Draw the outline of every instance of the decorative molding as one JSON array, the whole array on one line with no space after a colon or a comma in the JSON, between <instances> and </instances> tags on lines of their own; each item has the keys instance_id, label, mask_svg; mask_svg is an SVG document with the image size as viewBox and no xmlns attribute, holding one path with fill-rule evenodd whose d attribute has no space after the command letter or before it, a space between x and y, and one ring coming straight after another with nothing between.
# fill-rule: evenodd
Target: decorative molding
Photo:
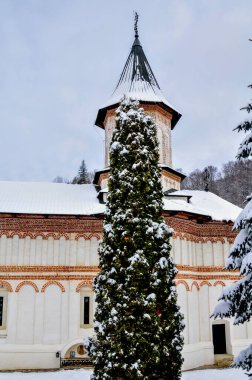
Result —
<instances>
[{"instance_id":1,"label":"decorative molding","mask_svg":"<svg viewBox=\"0 0 252 380\"><path fill-rule=\"evenodd\" d=\"M189 286L187 282L183 280L177 280L179 281L175 281L176 285L177 286L181 284L185 286L186 290L189 291L190 290Z\"/></svg>"},{"instance_id":2,"label":"decorative molding","mask_svg":"<svg viewBox=\"0 0 252 380\"><path fill-rule=\"evenodd\" d=\"M68 240L71 234L83 233L84 230L86 234L91 233L102 233L103 221L103 216L91 217L93 216L80 216L76 217L71 215L67 216L61 216L25 215L10 215L5 216L1 213L0 218L0 236L3 235L10 237L17 235L21 237L26 236L34 237L41 236L45 238L48 236L53 236L57 239L64 237ZM47 235L51 233L56 235Z\"/></svg>"},{"instance_id":3,"label":"decorative molding","mask_svg":"<svg viewBox=\"0 0 252 380\"><path fill-rule=\"evenodd\" d=\"M24 265L20 266L0 266L0 272L15 273L35 272L38 273L54 272L58 274L60 272L65 272L69 273L74 272L99 272L99 270L98 266L31 266Z\"/></svg>"},{"instance_id":4,"label":"decorative molding","mask_svg":"<svg viewBox=\"0 0 252 380\"><path fill-rule=\"evenodd\" d=\"M75 240L81 239L79 238L84 238L85 240L89 240L94 237L96 237L98 241L99 240L102 238L102 235L97 233L92 233L88 234L84 233L78 233L77 235L76 233Z\"/></svg>"},{"instance_id":5,"label":"decorative molding","mask_svg":"<svg viewBox=\"0 0 252 380\"><path fill-rule=\"evenodd\" d=\"M197 289L199 292L200 288L197 282L195 281L193 281L191 285L191 292L193 290L193 286L196 286Z\"/></svg>"},{"instance_id":6,"label":"decorative molding","mask_svg":"<svg viewBox=\"0 0 252 380\"><path fill-rule=\"evenodd\" d=\"M226 271L223 270L223 266L198 266L182 265L178 264L176 266L179 271L183 271L198 272L213 272L230 273L230 271L226 270ZM233 273L238 273L239 271L240 270L235 270L231 272Z\"/></svg>"},{"instance_id":7,"label":"decorative molding","mask_svg":"<svg viewBox=\"0 0 252 380\"><path fill-rule=\"evenodd\" d=\"M82 281L86 278L91 280L92 282L95 275L75 275L69 274L71 275L61 274L51 274L45 275L47 274L38 274L34 275L30 274L26 274L24 275L1 275L0 278L0 282L4 280L9 280L7 281L13 280L24 281L29 280L27 281L34 280L32 281L39 280L43 280L48 281L52 280L61 281Z\"/></svg>"},{"instance_id":8,"label":"decorative molding","mask_svg":"<svg viewBox=\"0 0 252 380\"><path fill-rule=\"evenodd\" d=\"M53 238L54 240L58 240L62 238L65 238L65 240L70 240L70 234L66 233L55 233L51 232L47 233L41 232L32 232L24 231L26 232L14 231L0 231L0 237L5 236L8 238L12 238L16 236L21 239L25 239L23 238L29 237L32 239L37 239L35 238L40 237L44 240L48 240L49 238ZM102 234L96 233L77 233L74 239L75 240L77 240L82 237L86 240L90 240L92 237L96 237L99 241L102 238Z\"/></svg>"},{"instance_id":9,"label":"decorative molding","mask_svg":"<svg viewBox=\"0 0 252 380\"><path fill-rule=\"evenodd\" d=\"M212 285L209 281L205 280L200 283L200 287L205 286L203 285L212 286Z\"/></svg>"},{"instance_id":10,"label":"decorative molding","mask_svg":"<svg viewBox=\"0 0 252 380\"><path fill-rule=\"evenodd\" d=\"M239 274L235 275L226 274L218 275L204 274L206 275L196 274L192 274L178 273L176 277L176 279L180 279L197 280L207 280L205 281L212 280L225 280L236 281L242 278L242 277L239 276Z\"/></svg>"},{"instance_id":11,"label":"decorative molding","mask_svg":"<svg viewBox=\"0 0 252 380\"><path fill-rule=\"evenodd\" d=\"M175 232L173 236L183 238L187 240L191 240L195 238L197 242L205 242L209 240L215 242L220 241L225 243L225 237L228 242L234 239L238 232L233 230L233 222L210 221L200 224L193 220L188 219L185 213L178 213L177 216L168 216L169 212L164 212L164 216L166 224L173 228ZM213 240L210 238L215 238Z\"/></svg>"},{"instance_id":12,"label":"decorative molding","mask_svg":"<svg viewBox=\"0 0 252 380\"><path fill-rule=\"evenodd\" d=\"M50 285L55 285L59 287L61 289L62 293L65 292L65 287L59 282L55 280L51 280L49 281L42 286L41 292L44 293L47 287L52 286Z\"/></svg>"},{"instance_id":13,"label":"decorative molding","mask_svg":"<svg viewBox=\"0 0 252 380\"><path fill-rule=\"evenodd\" d=\"M202 243L207 243L208 241L212 243L215 243L220 242L223 244L226 242L224 237L220 236L212 236L202 237L193 235L189 233L175 231L173 234L173 238L178 238L182 240L193 241L191 242Z\"/></svg>"},{"instance_id":14,"label":"decorative molding","mask_svg":"<svg viewBox=\"0 0 252 380\"><path fill-rule=\"evenodd\" d=\"M63 237L67 240L72 239L77 240L79 236L89 240L94 236L98 239L102 238L103 227L103 216L101 215L96 217L86 216L74 217L76 216L63 216L23 215L5 215L1 214L0 219L0 236L13 237L16 235L22 238L26 237L35 238L40 236L44 239L52 238L57 240ZM200 224L193 220L189 220L187 213L178 213L177 216L169 216L169 212L163 212L166 223L175 230L173 237L195 242L200 242L204 243L208 241L215 243L219 241L223 243L227 242L232 244L238 232L232 231L233 223L220 222L216 221L211 221Z\"/></svg>"},{"instance_id":15,"label":"decorative molding","mask_svg":"<svg viewBox=\"0 0 252 380\"><path fill-rule=\"evenodd\" d=\"M76 292L80 292L81 288L85 286L91 287L90 286L94 287L93 286L93 282L94 278L92 279L88 278L78 284L76 288Z\"/></svg>"},{"instance_id":16,"label":"decorative molding","mask_svg":"<svg viewBox=\"0 0 252 380\"><path fill-rule=\"evenodd\" d=\"M212 285L215 286L220 285L225 287L226 286L224 282L219 280L217 281Z\"/></svg>"},{"instance_id":17,"label":"decorative molding","mask_svg":"<svg viewBox=\"0 0 252 380\"><path fill-rule=\"evenodd\" d=\"M19 291L23 286L28 285L33 287L36 293L40 292L39 291L38 287L34 282L30 281L24 281L20 283L16 288L15 292L19 292Z\"/></svg>"},{"instance_id":18,"label":"decorative molding","mask_svg":"<svg viewBox=\"0 0 252 380\"><path fill-rule=\"evenodd\" d=\"M4 280L0 280L0 287L5 289L9 291L9 292L13 292L13 289L10 283Z\"/></svg>"},{"instance_id":19,"label":"decorative molding","mask_svg":"<svg viewBox=\"0 0 252 380\"><path fill-rule=\"evenodd\" d=\"M60 272L65 272L69 273L76 272L92 272L99 273L99 266L81 266L83 265L75 266L67 266L61 265L63 266L45 265L14 265L7 265L1 266L0 264L0 272L15 273L20 273L33 272L39 273L54 272L58 274ZM222 266L200 266L180 265L176 265L176 268L181 272L212 273L220 272L221 274L226 273L226 274L235 273L233 274L239 273L239 270L235 270L231 272L226 270L225 272Z\"/></svg>"},{"instance_id":20,"label":"decorative molding","mask_svg":"<svg viewBox=\"0 0 252 380\"><path fill-rule=\"evenodd\" d=\"M90 275L78 276L74 275L66 276L59 275L55 281L55 276L47 276L39 275L37 276L31 275L29 276L8 276L7 278L10 280L22 280L22 282L17 285L15 292L19 292L20 289L25 285L29 285L33 287L36 292L39 292L39 288L32 280L45 280L49 281L42 286L41 292L44 293L47 287L51 285L55 285L59 286L62 292L66 292L65 288L58 280L65 281L80 281L76 288L76 292L80 292L81 288L85 286L92 288L95 276ZM187 291L192 290L193 286L196 286L198 292L203 285L212 286L209 280L216 280L217 278L221 278L214 282L213 286L221 285L225 287L225 283L220 279L234 281L240 278L238 276L226 275L219 276L209 275L204 276L200 275L178 274L176 277L176 286L180 285L180 284L184 285ZM13 293L13 289L10 283L0 277L0 285L2 284L5 289ZM185 280L194 280L191 285L191 290L188 284ZM201 281L200 286L196 280Z\"/></svg>"}]
</instances>

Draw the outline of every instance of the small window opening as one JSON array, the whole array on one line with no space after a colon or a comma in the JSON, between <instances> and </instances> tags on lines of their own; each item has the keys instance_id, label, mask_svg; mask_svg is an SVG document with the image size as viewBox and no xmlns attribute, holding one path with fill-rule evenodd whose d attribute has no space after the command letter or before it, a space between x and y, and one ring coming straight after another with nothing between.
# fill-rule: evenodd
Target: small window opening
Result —
<instances>
[{"instance_id":1,"label":"small window opening","mask_svg":"<svg viewBox=\"0 0 252 380\"><path fill-rule=\"evenodd\" d=\"M3 301L4 297L0 297L0 326L3 326Z\"/></svg>"},{"instance_id":2,"label":"small window opening","mask_svg":"<svg viewBox=\"0 0 252 380\"><path fill-rule=\"evenodd\" d=\"M84 297L84 324L89 324L90 322L90 297Z\"/></svg>"}]
</instances>

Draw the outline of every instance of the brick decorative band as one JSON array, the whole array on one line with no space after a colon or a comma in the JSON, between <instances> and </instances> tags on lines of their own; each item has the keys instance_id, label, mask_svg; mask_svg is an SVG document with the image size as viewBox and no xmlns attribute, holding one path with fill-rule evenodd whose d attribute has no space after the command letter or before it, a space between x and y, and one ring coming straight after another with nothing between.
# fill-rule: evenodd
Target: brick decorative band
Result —
<instances>
[{"instance_id":1,"label":"brick decorative band","mask_svg":"<svg viewBox=\"0 0 252 380\"><path fill-rule=\"evenodd\" d=\"M0 272L16 273L23 272L23 273L30 272L41 273L54 272L58 274L61 272L73 273L76 272L93 272L98 273L100 267L96 266L39 266L35 265L29 266L25 265L21 266L3 265L5 266L0 266ZM213 273L217 272L224 273L238 273L238 270L230 272L231 271L224 271L222 266L200 266L180 265L176 265L177 269L181 272L181 271L186 272L192 272Z\"/></svg>"}]
</instances>

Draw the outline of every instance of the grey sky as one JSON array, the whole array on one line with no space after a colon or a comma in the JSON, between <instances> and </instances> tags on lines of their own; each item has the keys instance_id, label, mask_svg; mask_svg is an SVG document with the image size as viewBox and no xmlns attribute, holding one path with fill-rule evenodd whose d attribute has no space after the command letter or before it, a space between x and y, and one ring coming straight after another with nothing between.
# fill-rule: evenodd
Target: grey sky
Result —
<instances>
[{"instance_id":1,"label":"grey sky","mask_svg":"<svg viewBox=\"0 0 252 380\"><path fill-rule=\"evenodd\" d=\"M247 41L252 35L251 19L252 15L252 0L142 0L137 1L101 0L0 0L0 162L0 180L50 181L58 175L71 178L76 174L81 160L85 159L89 169L103 169L103 131L93 126L97 111L113 92L133 42L133 9L140 13L139 29L142 46L160 85L169 102L182 112L183 116L173 132L173 159L175 168L183 168L185 172L210 164L219 165L234 158L242 136L231 130L246 116L238 110L251 98L251 91L246 86L251 82L252 44Z\"/></svg>"}]
</instances>

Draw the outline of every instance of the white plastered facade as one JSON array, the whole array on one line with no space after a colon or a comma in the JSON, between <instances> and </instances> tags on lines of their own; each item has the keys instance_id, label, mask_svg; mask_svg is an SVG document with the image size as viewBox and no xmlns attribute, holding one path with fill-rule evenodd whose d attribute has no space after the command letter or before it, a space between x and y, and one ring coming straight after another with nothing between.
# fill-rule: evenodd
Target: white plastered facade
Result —
<instances>
[{"instance_id":1,"label":"white plastered facade","mask_svg":"<svg viewBox=\"0 0 252 380\"><path fill-rule=\"evenodd\" d=\"M88 266L92 269L97 266L98 260L97 250L98 246L98 238L85 239L82 237L76 240L74 235L69 241L64 238L56 239L50 237L46 239L14 236L10 237L2 236L0 240L0 263L1 267L12 268L9 273L10 280L2 280L2 292L6 305L4 329L0 330L0 369L55 368L60 367L60 358L56 357L59 351L62 358L67 358L71 350L76 351L76 357L83 357L77 353L78 346L82 344L84 338L93 334L92 321L95 306L92 285L82 284L82 280L71 279L71 275L76 275L75 268L85 267L85 276L94 275L93 270L88 271ZM202 365L213 364L214 358L212 336L212 324L219 323L226 323L226 333L227 353L236 355L240 349L246 346L252 338L252 323L246 324L239 327L233 327L232 321L215 321L210 319L210 315L221 293L223 285L228 285L231 281L228 273L220 272L230 248L230 244L227 240L214 242L209 241L202 243L179 238L172 238L172 255L179 268L179 275L177 280L178 300L185 319L185 328L184 332L185 342L183 353L185 360L183 369L195 368ZM90 316L90 325L84 327L82 311L83 307L82 298L87 295L91 298ZM54 280L36 279L36 275L41 278L49 275L46 267L50 270L58 268L59 273L49 272L54 275ZM63 279L65 272L59 270L62 265L70 268L67 275L70 279ZM44 272L37 271L37 267L44 268ZM34 272L29 271L34 265ZM21 276L19 268L23 268ZM15 267L19 269L15 274ZM217 279L221 276L222 280Z\"/></svg>"}]
</instances>

